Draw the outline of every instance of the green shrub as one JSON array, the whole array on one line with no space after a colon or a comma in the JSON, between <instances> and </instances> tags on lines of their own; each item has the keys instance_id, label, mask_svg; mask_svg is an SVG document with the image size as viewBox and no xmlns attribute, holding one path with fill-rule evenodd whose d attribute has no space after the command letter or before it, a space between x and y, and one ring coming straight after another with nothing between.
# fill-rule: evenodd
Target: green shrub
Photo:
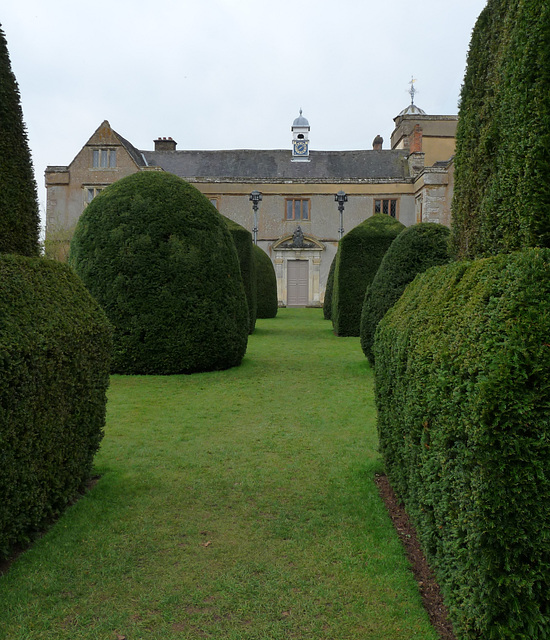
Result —
<instances>
[{"instance_id":1,"label":"green shrub","mask_svg":"<svg viewBox=\"0 0 550 640\"><path fill-rule=\"evenodd\" d=\"M0 27L0 206L0 253L15 253L28 256L37 256L39 251L39 214L36 185L23 117L18 86L11 67L5 36Z\"/></svg>"},{"instance_id":2,"label":"green shrub","mask_svg":"<svg viewBox=\"0 0 550 640\"><path fill-rule=\"evenodd\" d=\"M131 374L170 374L223 369L240 364L246 350L249 327L248 309L236 249L226 224L213 205L194 187L172 174L151 171L137 173L122 179L107 188L89 204L79 220L71 245L70 263L105 310L114 327L113 372Z\"/></svg>"},{"instance_id":3,"label":"green shrub","mask_svg":"<svg viewBox=\"0 0 550 640\"><path fill-rule=\"evenodd\" d=\"M93 458L103 436L111 343L111 329L104 314L80 281L66 265L41 259L4 254L0 259L0 558L6 558L15 545L25 545L46 523L59 514L83 487L90 476Z\"/></svg>"},{"instance_id":4,"label":"green shrub","mask_svg":"<svg viewBox=\"0 0 550 640\"><path fill-rule=\"evenodd\" d=\"M371 284L367 289L362 309L360 333L361 337L361 346L370 363L374 365L373 343L377 325L388 310L399 299L405 288L417 275L432 266L446 264L449 260L448 249L449 229L443 225L432 223L421 223L407 228L399 234L386 253Z\"/></svg>"},{"instance_id":5,"label":"green shrub","mask_svg":"<svg viewBox=\"0 0 550 640\"><path fill-rule=\"evenodd\" d=\"M335 333L339 336L359 336L362 307L366 290L372 281L384 255L393 241L405 227L402 223L385 214L375 214L344 235L340 241L336 259L332 297L332 320Z\"/></svg>"},{"instance_id":6,"label":"green shrub","mask_svg":"<svg viewBox=\"0 0 550 640\"><path fill-rule=\"evenodd\" d=\"M276 274L271 258L259 247L254 245L254 255L256 264L257 282L257 318L272 318L276 317L278 310L278 300Z\"/></svg>"},{"instance_id":7,"label":"green shrub","mask_svg":"<svg viewBox=\"0 0 550 640\"><path fill-rule=\"evenodd\" d=\"M256 264L254 257L253 248L252 235L249 231L239 224L224 216L222 216L228 227L236 247L246 296L248 305L249 319L249 334L253 333L255 326L257 314L257 287Z\"/></svg>"},{"instance_id":8,"label":"green shrub","mask_svg":"<svg viewBox=\"0 0 550 640\"><path fill-rule=\"evenodd\" d=\"M455 182L453 202L452 245L454 254L459 258L471 258L496 254L530 246L550 246L550 183L548 177L550 167L550 4L538 0L489 0L473 30L466 73L461 94L455 162Z\"/></svg>"},{"instance_id":9,"label":"green shrub","mask_svg":"<svg viewBox=\"0 0 550 640\"><path fill-rule=\"evenodd\" d=\"M334 279L334 274L336 263L336 255L332 261L330 266L325 289L325 293L323 305L323 311L324 319L328 320L332 320L332 298Z\"/></svg>"},{"instance_id":10,"label":"green shrub","mask_svg":"<svg viewBox=\"0 0 550 640\"><path fill-rule=\"evenodd\" d=\"M494 640L506 638L537 640L550 637L550 387L550 249L528 249L515 253L432 268L416 278L379 324L375 341L375 373L380 445L389 478L413 518L426 551L435 568L459 639Z\"/></svg>"}]
</instances>

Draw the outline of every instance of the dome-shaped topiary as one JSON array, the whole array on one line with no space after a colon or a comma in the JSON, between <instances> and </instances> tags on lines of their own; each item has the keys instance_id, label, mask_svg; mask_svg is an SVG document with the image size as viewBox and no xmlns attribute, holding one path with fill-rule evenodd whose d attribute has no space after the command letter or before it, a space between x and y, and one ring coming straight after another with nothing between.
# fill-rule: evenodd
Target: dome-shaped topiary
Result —
<instances>
[{"instance_id":1,"label":"dome-shaped topiary","mask_svg":"<svg viewBox=\"0 0 550 640\"><path fill-rule=\"evenodd\" d=\"M332 298L334 279L334 274L336 263L336 255L332 261L330 266L326 284L325 291L323 306L323 311L324 319L328 320L332 320Z\"/></svg>"},{"instance_id":2,"label":"dome-shaped topiary","mask_svg":"<svg viewBox=\"0 0 550 640\"><path fill-rule=\"evenodd\" d=\"M165 172L139 172L120 180L107 188L89 204L79 221L71 244L70 263L102 306L114 327L113 372L133 374L170 374L223 369L240 364L246 350L249 326L248 309L235 246L225 222L212 204L195 188L178 177Z\"/></svg>"},{"instance_id":3,"label":"dome-shaped topiary","mask_svg":"<svg viewBox=\"0 0 550 640\"><path fill-rule=\"evenodd\" d=\"M335 267L332 300L332 320L335 334L339 336L359 336L362 307L366 290L372 281L387 250L393 241L405 227L402 223L385 214L376 214L355 227L340 240Z\"/></svg>"},{"instance_id":4,"label":"dome-shaped topiary","mask_svg":"<svg viewBox=\"0 0 550 640\"><path fill-rule=\"evenodd\" d=\"M441 224L429 223L420 223L407 228L396 238L387 251L371 284L367 289L363 305L360 331L362 348L370 363L374 365L373 345L376 328L382 318L401 296L406 287L416 276L432 266L445 264L449 261L448 246L450 230Z\"/></svg>"},{"instance_id":5,"label":"dome-shaped topiary","mask_svg":"<svg viewBox=\"0 0 550 640\"><path fill-rule=\"evenodd\" d=\"M276 274L272 261L268 255L259 247L254 244L254 255L256 263L257 283L257 318L273 318L277 315L278 309L278 300Z\"/></svg>"},{"instance_id":6,"label":"dome-shaped topiary","mask_svg":"<svg viewBox=\"0 0 550 640\"><path fill-rule=\"evenodd\" d=\"M257 314L257 294L256 289L257 285L256 266L253 250L252 234L244 227L229 218L222 216L228 227L237 250L242 278L247 299L249 315L249 334L253 333L255 326Z\"/></svg>"}]
</instances>

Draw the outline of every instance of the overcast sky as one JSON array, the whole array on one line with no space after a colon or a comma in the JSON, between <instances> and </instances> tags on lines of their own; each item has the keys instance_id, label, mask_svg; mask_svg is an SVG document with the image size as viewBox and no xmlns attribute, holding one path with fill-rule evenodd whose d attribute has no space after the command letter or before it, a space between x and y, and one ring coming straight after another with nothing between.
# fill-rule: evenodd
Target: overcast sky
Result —
<instances>
[{"instance_id":1,"label":"overcast sky","mask_svg":"<svg viewBox=\"0 0 550 640\"><path fill-rule=\"evenodd\" d=\"M76 0L7 0L0 14L0 22L6 36L13 71L18 81L42 208L45 200L44 170L47 165L68 165L103 120L140 149L152 149L155 137L172 136L180 149L290 148L290 127L301 107L311 126L310 148L330 150L370 148L377 133L384 137L384 148L388 148L394 117L410 103L409 81L415 77L415 103L430 114L456 114L471 31L487 0L273 0L96 0L87 3Z\"/></svg>"}]
</instances>

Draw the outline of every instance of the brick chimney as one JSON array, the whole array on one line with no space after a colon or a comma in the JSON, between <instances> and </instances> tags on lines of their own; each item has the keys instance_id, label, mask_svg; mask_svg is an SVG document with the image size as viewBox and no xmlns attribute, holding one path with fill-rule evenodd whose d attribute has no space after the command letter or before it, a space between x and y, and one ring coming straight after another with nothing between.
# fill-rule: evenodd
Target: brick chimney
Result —
<instances>
[{"instance_id":1,"label":"brick chimney","mask_svg":"<svg viewBox=\"0 0 550 640\"><path fill-rule=\"evenodd\" d=\"M382 150L383 140L383 138L379 135L377 135L373 141L373 150Z\"/></svg>"},{"instance_id":2,"label":"brick chimney","mask_svg":"<svg viewBox=\"0 0 550 640\"><path fill-rule=\"evenodd\" d=\"M171 137L164 137L162 138L160 137L154 141L155 151L175 151L177 144Z\"/></svg>"},{"instance_id":3,"label":"brick chimney","mask_svg":"<svg viewBox=\"0 0 550 640\"><path fill-rule=\"evenodd\" d=\"M409 147L410 153L422 152L422 129L420 125L416 124L413 129L409 137Z\"/></svg>"}]
</instances>

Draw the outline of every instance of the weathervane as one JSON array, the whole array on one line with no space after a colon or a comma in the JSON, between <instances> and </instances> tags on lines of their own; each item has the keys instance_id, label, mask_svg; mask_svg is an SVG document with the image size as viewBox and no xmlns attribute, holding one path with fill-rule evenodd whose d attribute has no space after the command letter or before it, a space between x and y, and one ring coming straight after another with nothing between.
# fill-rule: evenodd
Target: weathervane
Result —
<instances>
[{"instance_id":1,"label":"weathervane","mask_svg":"<svg viewBox=\"0 0 550 640\"><path fill-rule=\"evenodd\" d=\"M411 98L411 105L414 105L414 97L417 91L416 90L414 86L415 81L416 83L416 79L414 79L411 75L411 81L409 82L410 86L410 88L408 92L410 94Z\"/></svg>"}]
</instances>

